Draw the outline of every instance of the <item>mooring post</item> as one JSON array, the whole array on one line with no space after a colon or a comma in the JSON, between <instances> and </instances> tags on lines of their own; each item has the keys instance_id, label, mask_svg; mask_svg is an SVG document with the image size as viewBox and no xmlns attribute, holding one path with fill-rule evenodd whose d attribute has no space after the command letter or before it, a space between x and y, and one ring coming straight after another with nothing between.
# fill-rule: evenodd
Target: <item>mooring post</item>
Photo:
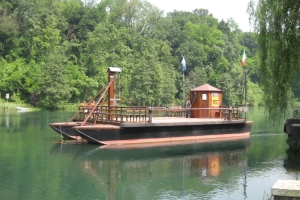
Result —
<instances>
[{"instance_id":1,"label":"mooring post","mask_svg":"<svg viewBox=\"0 0 300 200\"><path fill-rule=\"evenodd\" d=\"M279 180L273 185L272 190L272 195L274 200L299 200L300 198L300 181L296 180Z\"/></svg>"},{"instance_id":2,"label":"mooring post","mask_svg":"<svg viewBox=\"0 0 300 200\"><path fill-rule=\"evenodd\" d=\"M286 120L285 127L285 133L289 135L291 133L291 129L293 124L297 124L300 125L300 119L298 118L290 118Z\"/></svg>"},{"instance_id":3,"label":"mooring post","mask_svg":"<svg viewBox=\"0 0 300 200\"><path fill-rule=\"evenodd\" d=\"M299 114L298 110L295 110L294 113L294 118L298 118L298 112Z\"/></svg>"},{"instance_id":4,"label":"mooring post","mask_svg":"<svg viewBox=\"0 0 300 200\"><path fill-rule=\"evenodd\" d=\"M149 111L148 109L149 113L149 123L152 123L152 107L149 107Z\"/></svg>"}]
</instances>

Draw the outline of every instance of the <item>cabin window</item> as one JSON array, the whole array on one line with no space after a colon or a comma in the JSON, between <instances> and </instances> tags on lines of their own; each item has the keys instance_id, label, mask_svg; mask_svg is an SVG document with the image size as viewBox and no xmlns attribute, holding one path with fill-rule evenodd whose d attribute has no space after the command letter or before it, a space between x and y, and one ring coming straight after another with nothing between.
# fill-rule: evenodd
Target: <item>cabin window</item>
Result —
<instances>
[{"instance_id":1,"label":"cabin window","mask_svg":"<svg viewBox=\"0 0 300 200\"><path fill-rule=\"evenodd\" d=\"M207 100L207 94L202 94L202 100Z\"/></svg>"}]
</instances>

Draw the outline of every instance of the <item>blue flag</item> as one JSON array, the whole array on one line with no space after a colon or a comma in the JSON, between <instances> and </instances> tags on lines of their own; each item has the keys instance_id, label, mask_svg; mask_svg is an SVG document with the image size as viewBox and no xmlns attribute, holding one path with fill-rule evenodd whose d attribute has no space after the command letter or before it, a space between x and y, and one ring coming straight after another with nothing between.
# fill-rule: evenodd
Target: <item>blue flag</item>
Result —
<instances>
[{"instance_id":1,"label":"blue flag","mask_svg":"<svg viewBox=\"0 0 300 200\"><path fill-rule=\"evenodd\" d=\"M186 62L184 58L184 56L181 63L182 65L182 71L184 72L186 69Z\"/></svg>"}]
</instances>

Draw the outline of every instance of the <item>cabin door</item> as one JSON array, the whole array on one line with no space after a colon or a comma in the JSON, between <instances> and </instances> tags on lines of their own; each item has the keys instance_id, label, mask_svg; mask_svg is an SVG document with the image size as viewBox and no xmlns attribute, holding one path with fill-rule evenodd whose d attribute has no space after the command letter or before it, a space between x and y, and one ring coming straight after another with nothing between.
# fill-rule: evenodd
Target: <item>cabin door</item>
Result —
<instances>
[{"instance_id":1,"label":"cabin door","mask_svg":"<svg viewBox=\"0 0 300 200\"><path fill-rule=\"evenodd\" d=\"M208 93L202 93L201 96L201 103L200 108L209 108ZM200 113L200 118L208 118L209 116L208 117L209 110L201 110Z\"/></svg>"}]
</instances>

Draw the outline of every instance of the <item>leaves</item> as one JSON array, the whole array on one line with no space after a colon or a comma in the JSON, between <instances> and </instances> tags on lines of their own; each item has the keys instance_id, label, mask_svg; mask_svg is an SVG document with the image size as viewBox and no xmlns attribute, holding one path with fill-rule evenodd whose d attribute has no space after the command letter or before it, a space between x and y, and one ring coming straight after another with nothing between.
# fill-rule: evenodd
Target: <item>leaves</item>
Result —
<instances>
[{"instance_id":1,"label":"leaves","mask_svg":"<svg viewBox=\"0 0 300 200\"><path fill-rule=\"evenodd\" d=\"M47 55L47 58L42 66L41 75L38 81L39 87L36 92L40 97L42 106L53 109L58 108L58 106L63 104L63 103L68 101L70 97L70 88L67 77L66 68L63 67L64 62L64 58L59 51L53 51Z\"/></svg>"},{"instance_id":2,"label":"leaves","mask_svg":"<svg viewBox=\"0 0 300 200\"><path fill-rule=\"evenodd\" d=\"M263 88L266 105L271 118L276 119L283 117L288 108L292 107L293 98L292 85L294 80L299 80L299 47L300 43L299 30L300 2L296 0L285 1L273 0L262 0L264 1L259 1L256 10L252 9L253 16L255 24L256 31L258 33L258 43L260 50L260 70L263 76L261 77Z\"/></svg>"},{"instance_id":3,"label":"leaves","mask_svg":"<svg viewBox=\"0 0 300 200\"><path fill-rule=\"evenodd\" d=\"M241 81L244 76L240 62L243 49L247 51L248 77L255 83L253 88L259 87L258 59L257 54L258 49L255 39L254 34L241 32L233 19L219 22L207 9L196 9L192 12L173 11L164 16L163 12L146 1L140 0L118 0L88 1L84 3L79 0L47 0L43 1L29 0L12 1L4 1L0 3L1 12L0 21L0 35L3 39L0 43L1 70L0 91L3 95L7 91L16 94L21 101L26 101L32 104L54 109L67 102L77 103L89 99L108 82L107 68L112 66L123 68L117 88L118 98L122 99L122 104L131 105L167 106L181 101L183 86L182 82L181 61L184 54L187 63L185 91L203 84L208 83L230 93L230 95L223 95L223 102L227 104L239 104L241 92ZM254 96L259 95L259 90L253 89L251 103L256 103ZM288 48L291 43L285 44ZM226 80L235 80L230 83Z\"/></svg>"}]
</instances>

